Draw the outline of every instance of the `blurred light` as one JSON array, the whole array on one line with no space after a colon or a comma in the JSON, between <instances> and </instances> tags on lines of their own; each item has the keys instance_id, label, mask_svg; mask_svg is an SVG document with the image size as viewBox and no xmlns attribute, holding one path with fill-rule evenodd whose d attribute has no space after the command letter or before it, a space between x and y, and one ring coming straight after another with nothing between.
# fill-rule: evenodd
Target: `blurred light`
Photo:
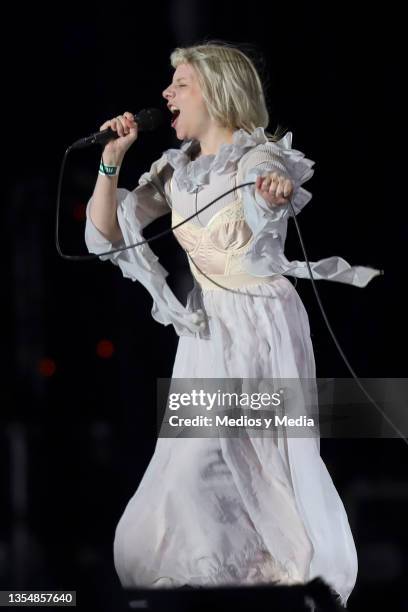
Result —
<instances>
[{"instance_id":1,"label":"blurred light","mask_svg":"<svg viewBox=\"0 0 408 612\"><path fill-rule=\"evenodd\" d=\"M53 376L56 370L56 365L54 360L48 358L44 358L39 361L38 367L38 371L40 375L47 377Z\"/></svg>"},{"instance_id":2,"label":"blurred light","mask_svg":"<svg viewBox=\"0 0 408 612\"><path fill-rule=\"evenodd\" d=\"M85 221L86 219L86 204L82 202L77 202L73 204L73 206L72 211L74 219L79 222Z\"/></svg>"},{"instance_id":3,"label":"blurred light","mask_svg":"<svg viewBox=\"0 0 408 612\"><path fill-rule=\"evenodd\" d=\"M112 342L108 340L102 340L98 342L96 350L97 355L102 358L110 358L112 355L114 351L114 347Z\"/></svg>"}]
</instances>

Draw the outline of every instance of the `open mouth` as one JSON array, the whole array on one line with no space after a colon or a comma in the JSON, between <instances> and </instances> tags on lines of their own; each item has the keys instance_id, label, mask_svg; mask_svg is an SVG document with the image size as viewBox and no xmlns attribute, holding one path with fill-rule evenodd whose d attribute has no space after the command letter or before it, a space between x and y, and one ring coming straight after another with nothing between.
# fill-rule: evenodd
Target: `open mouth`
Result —
<instances>
[{"instance_id":1,"label":"open mouth","mask_svg":"<svg viewBox=\"0 0 408 612\"><path fill-rule=\"evenodd\" d=\"M174 109L172 112L173 119L172 119L171 123L171 127L173 127L174 128L177 122L178 117L180 113L180 110L178 109Z\"/></svg>"}]
</instances>

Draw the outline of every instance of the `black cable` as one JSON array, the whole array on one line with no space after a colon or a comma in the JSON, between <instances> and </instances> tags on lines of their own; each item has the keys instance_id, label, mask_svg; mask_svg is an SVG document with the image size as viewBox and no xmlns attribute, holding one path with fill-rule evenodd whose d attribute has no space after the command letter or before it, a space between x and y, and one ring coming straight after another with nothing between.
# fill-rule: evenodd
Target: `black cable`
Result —
<instances>
[{"instance_id":1,"label":"black cable","mask_svg":"<svg viewBox=\"0 0 408 612\"><path fill-rule=\"evenodd\" d=\"M65 167L67 156L72 148L70 146L65 152L61 166L58 183L57 196L56 222L55 237L56 246L58 254L64 259L72 261L89 261L97 259L105 255L109 255L142 245L151 242L168 234L196 216L195 213L185 219L176 225L140 242L101 253L88 255L68 255L62 252L59 242L59 220L63 173ZM236 190L236 188L254 184L254 182L247 182L249 183L244 183L225 192L197 212L201 212L205 210L210 206L215 203L226 195ZM157 189L157 187L152 181L148 182ZM162 196L164 194L160 192Z\"/></svg>"},{"instance_id":2,"label":"black cable","mask_svg":"<svg viewBox=\"0 0 408 612\"><path fill-rule=\"evenodd\" d=\"M244 183L225 192L220 196L208 204L198 211L196 206L196 213L193 214L174 226L157 234L150 238L134 244L97 254L76 256L77 255L68 255L63 253L60 247L59 240L59 216L63 174L67 156L71 150L70 146L66 151L61 166L58 185L56 221L56 233L55 238L57 251L62 258L73 261L89 261L101 258L101 256L108 255L143 245L166 235L189 221L200 213L226 195L239 188L256 183L252 182ZM261 294L252 294L248 292L235 290L221 285L206 275L193 260L190 255L186 252L188 256L202 275L212 282L215 285L225 290L242 295L246 295L252 297L261 297L265 299L277 299L273 296L268 296ZM155 187L159 191L162 196L167 201L165 193L158 189L156 184L151 181L149 183ZM101 162L104 169L105 167L101 156ZM295 281L294 287L297 287L297 278Z\"/></svg>"},{"instance_id":3,"label":"black cable","mask_svg":"<svg viewBox=\"0 0 408 612\"><path fill-rule=\"evenodd\" d=\"M252 185L256 182L248 182L234 187L221 195L195 213L174 226L138 243L124 247L93 255L76 256L66 255L61 251L59 244L59 216L60 202L62 187L62 180L67 156L72 148L70 146L65 152L61 166L58 184L56 221L56 244L57 250L62 258L74 261L87 261L99 258L102 255L107 255L133 248L157 239L171 232L179 227L193 218L223 197L234 191L247 185ZM296 212L292 203L291 198L287 198L293 212L293 218L307 266L315 296L327 328L343 360L359 387L368 399L386 420L388 423L408 446L408 441L405 437L383 411L379 405L371 396L360 382L344 353L331 327L327 316L319 296L304 245L300 229L296 217ZM223 287L226 290L235 292L232 289ZM154 182L150 181L153 186L158 189ZM165 194L161 193L167 201ZM270 298L274 296L262 296Z\"/></svg>"}]
</instances>

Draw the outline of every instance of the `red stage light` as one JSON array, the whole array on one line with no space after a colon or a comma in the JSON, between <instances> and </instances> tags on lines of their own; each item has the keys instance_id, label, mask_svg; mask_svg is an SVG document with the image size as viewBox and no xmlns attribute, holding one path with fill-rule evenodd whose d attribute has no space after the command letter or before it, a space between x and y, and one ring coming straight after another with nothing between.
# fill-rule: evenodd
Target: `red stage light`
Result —
<instances>
[{"instance_id":1,"label":"red stage light","mask_svg":"<svg viewBox=\"0 0 408 612\"><path fill-rule=\"evenodd\" d=\"M112 355L114 351L114 347L112 342L108 340L102 340L97 343L97 345L96 352L99 357L104 358L110 358Z\"/></svg>"}]
</instances>

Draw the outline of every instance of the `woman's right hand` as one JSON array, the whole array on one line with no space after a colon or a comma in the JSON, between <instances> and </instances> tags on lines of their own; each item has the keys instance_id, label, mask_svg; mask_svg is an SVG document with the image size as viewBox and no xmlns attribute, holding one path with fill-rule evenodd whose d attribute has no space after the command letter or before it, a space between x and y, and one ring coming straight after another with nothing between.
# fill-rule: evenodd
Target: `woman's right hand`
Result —
<instances>
[{"instance_id":1,"label":"woman's right hand","mask_svg":"<svg viewBox=\"0 0 408 612\"><path fill-rule=\"evenodd\" d=\"M126 152L129 148L136 140L138 136L138 126L134 118L133 114L129 112L125 112L125 113L105 122L104 124L100 126L100 131L110 128L118 133L118 138L110 141L105 145L103 152L103 162L107 165L120 165Z\"/></svg>"}]
</instances>

